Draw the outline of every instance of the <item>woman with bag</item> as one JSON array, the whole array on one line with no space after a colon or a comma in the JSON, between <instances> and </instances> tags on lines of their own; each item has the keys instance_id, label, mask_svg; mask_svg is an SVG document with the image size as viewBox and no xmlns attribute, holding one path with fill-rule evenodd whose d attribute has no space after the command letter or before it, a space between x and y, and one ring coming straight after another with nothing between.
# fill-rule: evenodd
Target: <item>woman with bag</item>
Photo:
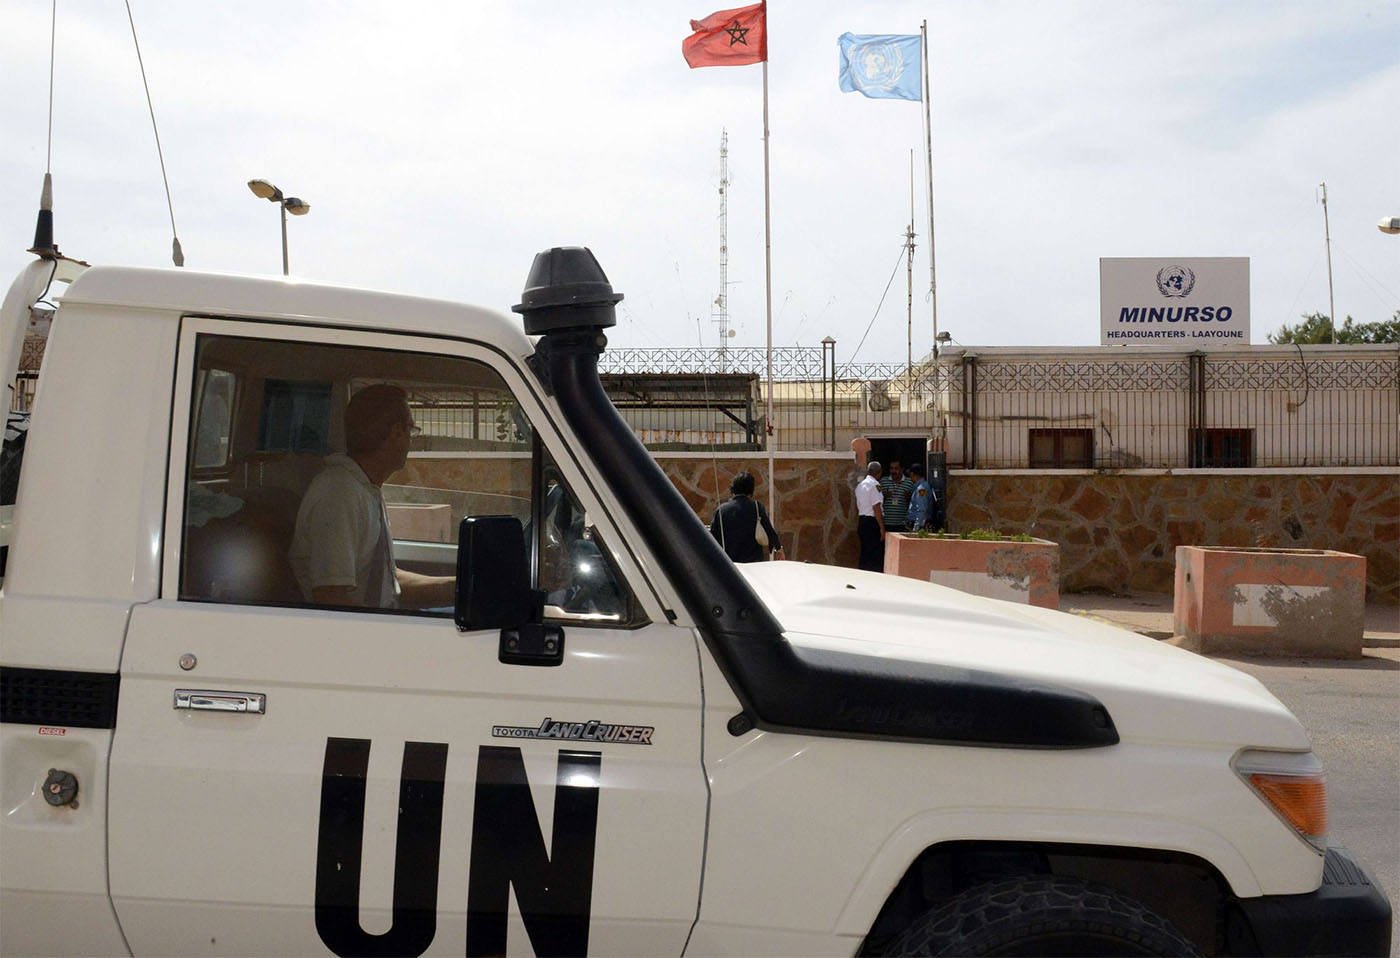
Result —
<instances>
[{"instance_id":1,"label":"woman with bag","mask_svg":"<svg viewBox=\"0 0 1400 958\"><path fill-rule=\"evenodd\" d=\"M755 487L754 477L749 472L741 472L733 478L730 489L732 498L717 509L710 525L711 533L734 563L764 561L771 554L774 559L785 558L779 539L762 504L751 498Z\"/></svg>"}]
</instances>

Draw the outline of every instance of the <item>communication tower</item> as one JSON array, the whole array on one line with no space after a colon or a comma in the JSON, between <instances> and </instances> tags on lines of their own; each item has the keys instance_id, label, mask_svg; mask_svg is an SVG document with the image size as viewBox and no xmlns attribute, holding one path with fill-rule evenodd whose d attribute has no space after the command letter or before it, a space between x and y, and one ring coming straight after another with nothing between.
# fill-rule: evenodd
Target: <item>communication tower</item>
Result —
<instances>
[{"instance_id":1,"label":"communication tower","mask_svg":"<svg viewBox=\"0 0 1400 958\"><path fill-rule=\"evenodd\" d=\"M719 219L720 233L719 268L720 272L719 293L714 301L712 311L712 322L718 327L719 337L718 357L720 370L727 371L727 342L735 334L729 324L728 299L727 294L729 282L727 277L728 263L727 230L727 194L729 185L728 166L727 129L722 129L720 152L720 179L719 183L720 209Z\"/></svg>"}]
</instances>

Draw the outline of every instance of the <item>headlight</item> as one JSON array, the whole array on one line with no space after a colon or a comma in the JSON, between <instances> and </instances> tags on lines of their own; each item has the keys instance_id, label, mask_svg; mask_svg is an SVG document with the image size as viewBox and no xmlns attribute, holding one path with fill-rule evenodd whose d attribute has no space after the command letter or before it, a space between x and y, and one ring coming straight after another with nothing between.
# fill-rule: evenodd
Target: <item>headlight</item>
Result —
<instances>
[{"instance_id":1,"label":"headlight","mask_svg":"<svg viewBox=\"0 0 1400 958\"><path fill-rule=\"evenodd\" d=\"M1327 812L1326 782L1322 762L1311 752L1286 752L1257 749L1246 749L1237 754L1232 764L1236 773L1278 816L1320 852L1326 852Z\"/></svg>"}]
</instances>

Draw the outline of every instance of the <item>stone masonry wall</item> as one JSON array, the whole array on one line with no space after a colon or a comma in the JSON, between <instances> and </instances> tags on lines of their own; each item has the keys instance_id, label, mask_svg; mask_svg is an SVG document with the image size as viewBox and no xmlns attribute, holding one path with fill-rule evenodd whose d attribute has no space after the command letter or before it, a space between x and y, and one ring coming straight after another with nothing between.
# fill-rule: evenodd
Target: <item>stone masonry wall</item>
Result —
<instances>
[{"instance_id":1,"label":"stone masonry wall","mask_svg":"<svg viewBox=\"0 0 1400 958\"><path fill-rule=\"evenodd\" d=\"M950 477L949 524L953 532L988 527L1054 540L1061 544L1061 587L1067 591L1097 588L1172 592L1176 545L1205 545L1335 550L1362 555L1367 558L1367 601L1400 603L1400 484L1394 474L1280 474L1276 473L1168 475L989 473L960 470Z\"/></svg>"},{"instance_id":2,"label":"stone masonry wall","mask_svg":"<svg viewBox=\"0 0 1400 958\"><path fill-rule=\"evenodd\" d=\"M776 459L775 464L778 509L775 523L789 560L855 566L858 554L854 514L855 465L849 456L818 455ZM767 503L767 461L765 455L718 456L668 455L658 454L657 461L701 520L708 524L718 504L727 499L731 478L740 471L749 471L756 479L755 496ZM528 488L529 460L497 457L492 459L411 457L405 469L390 477L393 484L503 494Z\"/></svg>"},{"instance_id":3,"label":"stone masonry wall","mask_svg":"<svg viewBox=\"0 0 1400 958\"><path fill-rule=\"evenodd\" d=\"M1164 474L1036 473L957 470L950 475L948 518L952 531L990 528L1052 540L1061 545L1061 587L1068 592L1093 588L1172 592L1176 545L1256 546L1337 550L1367 557L1367 601L1400 603L1400 485L1395 474L1285 474L1276 472ZM853 490L859 476L852 457L817 454L779 457L775 462L777 527L790 560L854 566L858 557ZM707 524L737 471L748 470L757 480L756 497L767 502L767 460L763 455L702 456L660 453L656 460L701 520ZM410 460L410 469L394 481L448 488L520 488L521 475L505 480L521 463L490 463L487 476L464 473L465 465L452 461Z\"/></svg>"},{"instance_id":4,"label":"stone masonry wall","mask_svg":"<svg viewBox=\"0 0 1400 958\"><path fill-rule=\"evenodd\" d=\"M774 525L781 538L787 560L853 566L858 562L859 547L855 531L854 485L856 481L854 461L848 456L778 457L774 465L776 513ZM749 471L756 479L755 499L768 503L767 461L765 456L669 456L663 453L656 456L658 463L699 517L708 525L718 504L727 500L730 481L740 471Z\"/></svg>"}]
</instances>

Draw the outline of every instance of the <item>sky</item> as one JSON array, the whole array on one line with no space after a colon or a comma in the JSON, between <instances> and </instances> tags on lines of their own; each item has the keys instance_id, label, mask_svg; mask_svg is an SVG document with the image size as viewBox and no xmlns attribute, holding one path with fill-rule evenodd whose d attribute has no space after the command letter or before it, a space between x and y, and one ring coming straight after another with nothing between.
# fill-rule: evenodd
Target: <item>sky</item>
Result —
<instances>
[{"instance_id":1,"label":"sky","mask_svg":"<svg viewBox=\"0 0 1400 958\"><path fill-rule=\"evenodd\" d=\"M1374 323L1400 309L1400 237L1378 231L1381 216L1400 216L1400 4L1392 0L994 0L854 2L772 0L768 12L773 345L812 347L833 336L839 362L894 362L928 353L932 334L921 104L839 92L836 38L844 32L914 34L928 21L938 326L964 346L1073 346L1099 343L1099 257L1250 257L1252 342L1310 312L1328 312L1327 252L1318 184L1327 182L1336 314ZM160 134L175 222L188 268L278 275L282 264L277 208L249 192L246 181L262 177L310 203L310 214L288 219L290 262L294 277L464 301L509 313L536 252L557 245L588 245L624 297L611 343L639 348L716 347L718 340L720 138L727 129L730 346L763 347L766 338L762 66L689 69L679 53L691 21L720 9L704 0L502 0L404 4L300 0L129 0ZM123 0L58 0L54 46L52 148L48 144L50 0L5 0L0 12L0 232L0 270L11 275L26 263L46 163L54 175L56 241L64 253L97 264L171 266L171 219L130 25ZM916 242L911 340L903 246L911 206L911 150Z\"/></svg>"}]
</instances>

